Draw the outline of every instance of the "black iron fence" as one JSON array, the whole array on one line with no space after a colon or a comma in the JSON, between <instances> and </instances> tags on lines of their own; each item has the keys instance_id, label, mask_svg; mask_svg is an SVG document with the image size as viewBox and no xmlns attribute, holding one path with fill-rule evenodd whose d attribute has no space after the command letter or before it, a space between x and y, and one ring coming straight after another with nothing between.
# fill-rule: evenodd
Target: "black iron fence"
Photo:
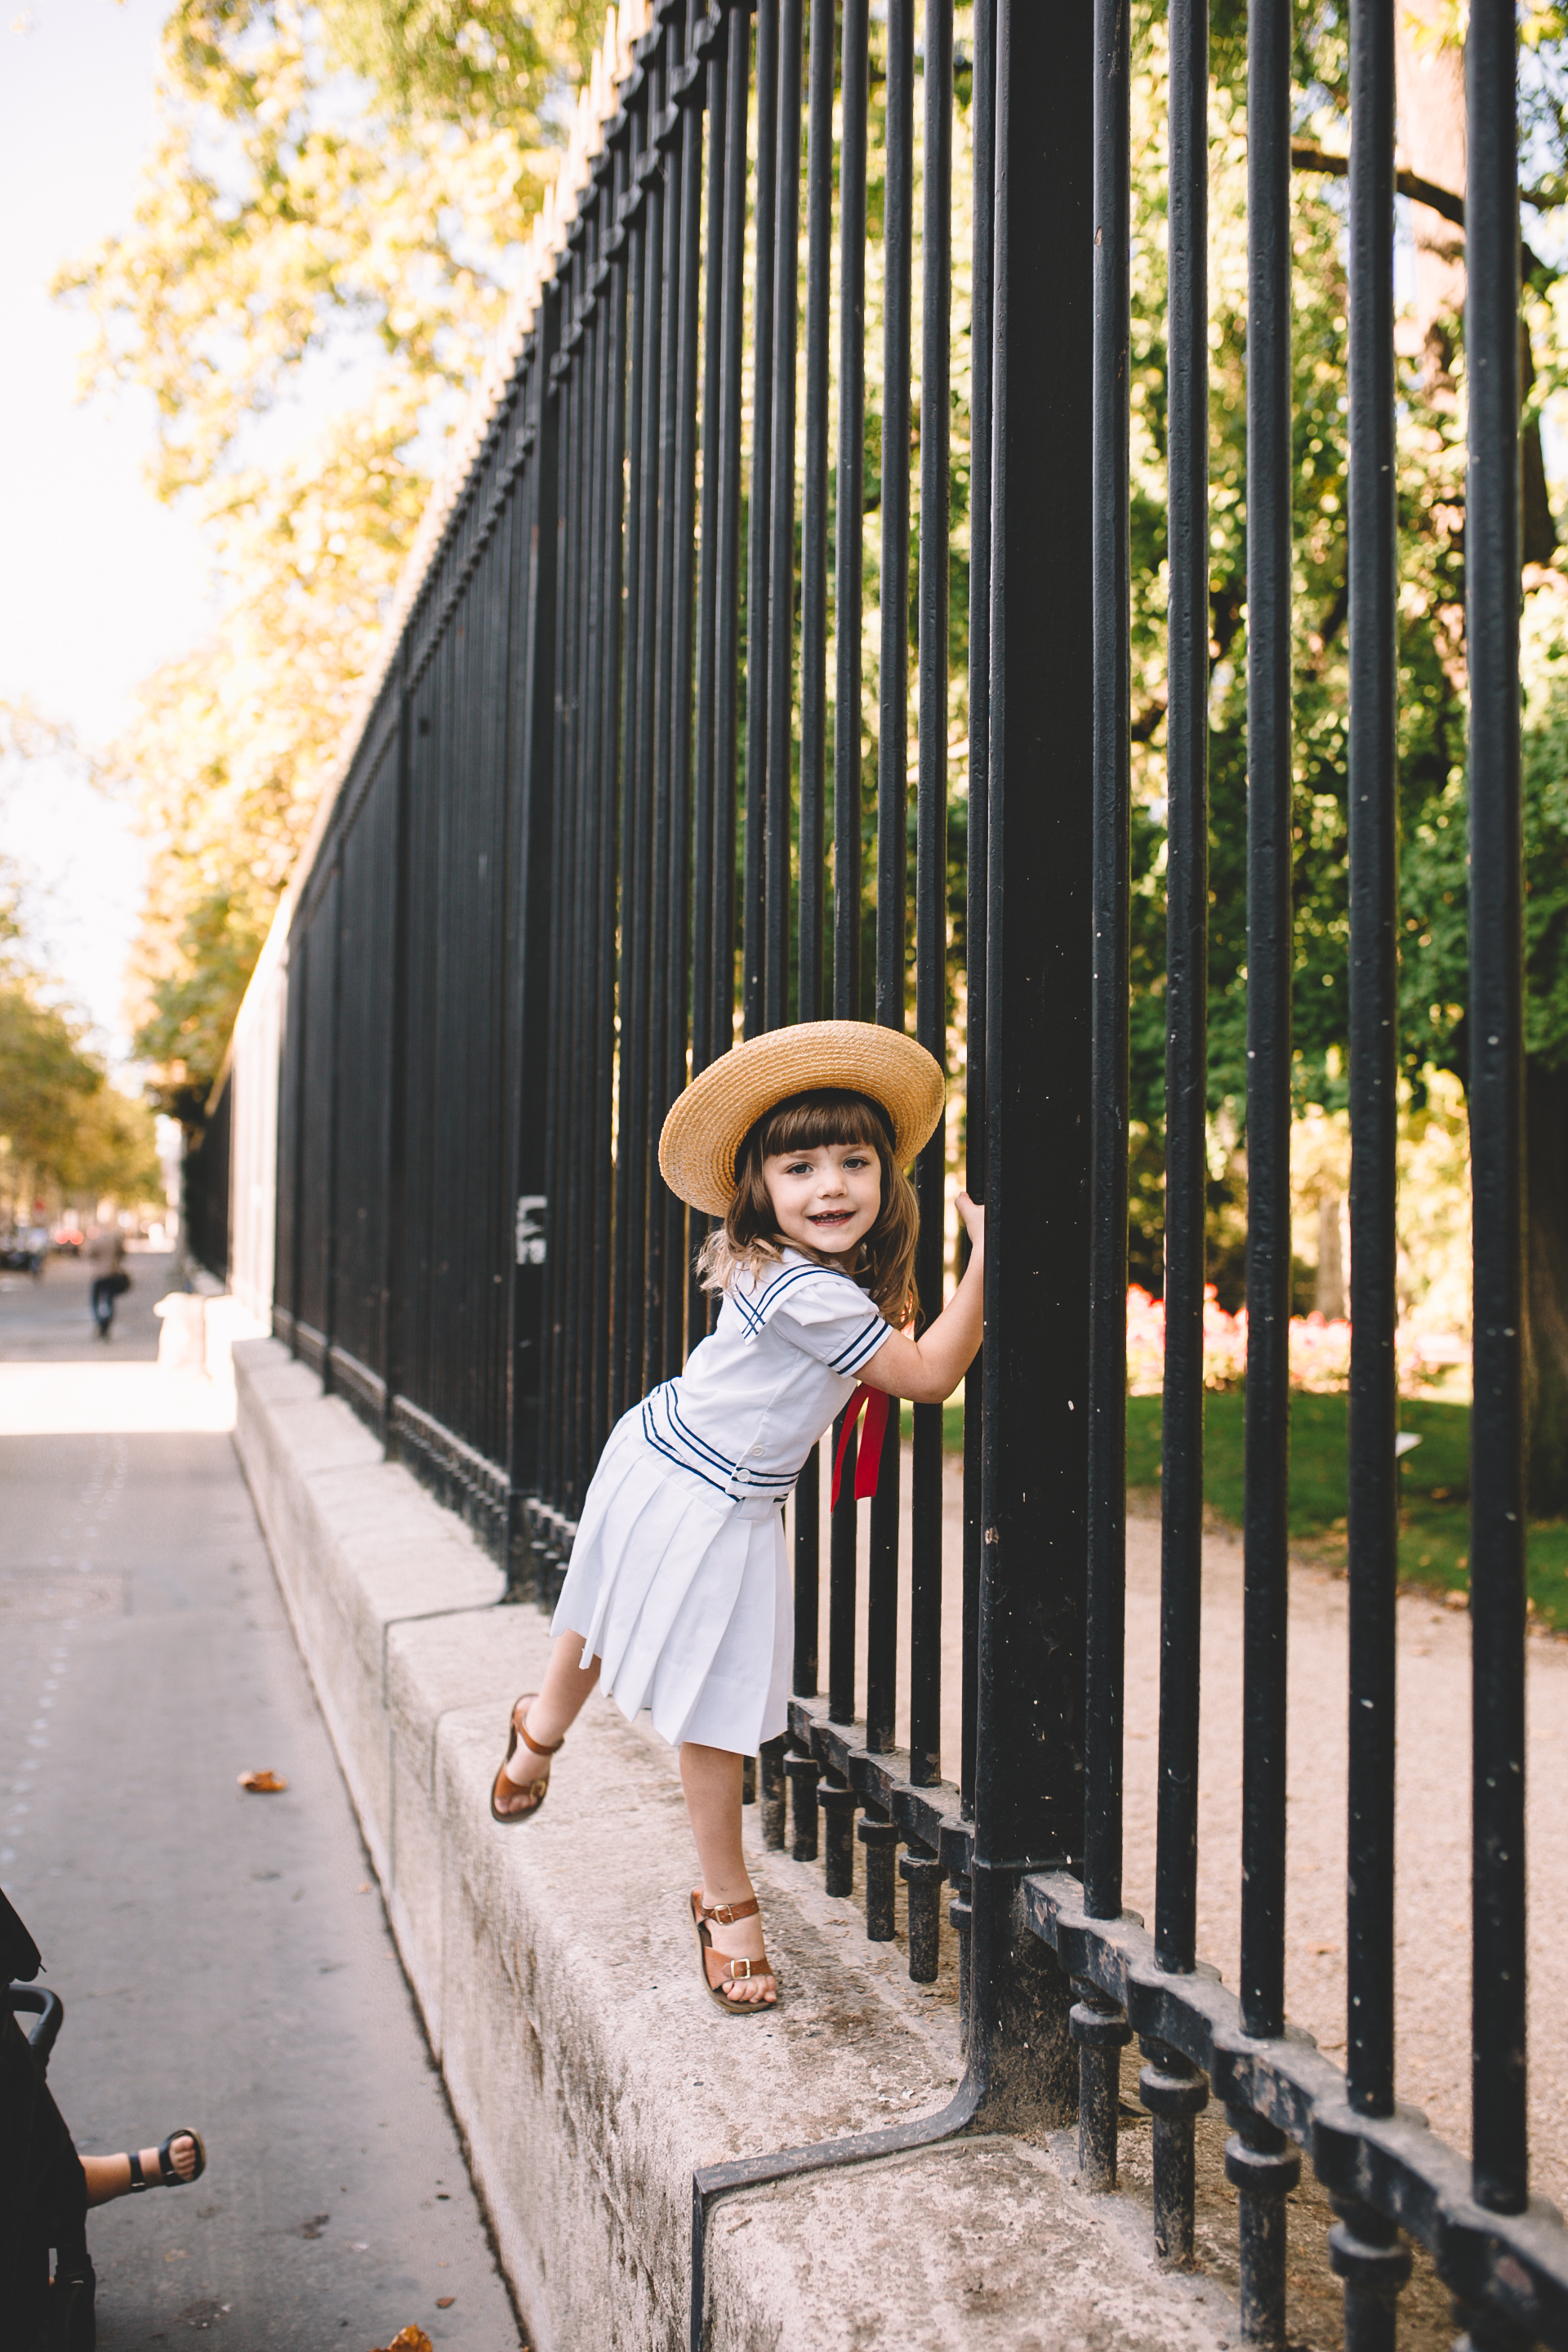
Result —
<instances>
[{"instance_id":1,"label":"black iron fence","mask_svg":"<svg viewBox=\"0 0 1568 2352\"><path fill-rule=\"evenodd\" d=\"M226 1072L208 1105L201 1139L187 1150L184 1164L183 1194L185 1228L184 1241L189 1255L221 1282L227 1282L231 1262L233 1095Z\"/></svg>"},{"instance_id":2,"label":"black iron fence","mask_svg":"<svg viewBox=\"0 0 1568 2352\"><path fill-rule=\"evenodd\" d=\"M1470 0L1467 540L1474 910L1470 1082L1475 1178L1473 2160L1464 2162L1394 2099L1394 0L1355 0L1350 167L1352 1108L1354 1131L1347 2068L1288 2030L1284 2009L1291 960L1290 10L1250 6L1248 297L1248 1082L1249 1205L1241 1967L1236 1991L1201 1965L1195 1945L1208 814L1205 0L1169 0L1169 867L1163 1597L1156 1897L1152 1933L1121 1905L1129 968L1129 24L1127 1L974 0L957 55L951 0L657 0L561 256L302 880L291 937L278 1185L277 1330L547 1601L558 1588L574 1514L614 1417L676 1369L705 1325L689 1269L699 1233L657 1174L666 1109L736 1034L816 1015L912 1024L947 1058L951 991L962 971L963 1138L992 1250L984 1366L968 1381L961 1552L943 1552L941 1417L913 1412L911 1491L901 1494L896 1448L860 1553L853 1499L823 1528L815 1461L795 1504L797 1640L788 1754L763 1759L769 1841L805 1861L821 1844L830 1890L847 1894L858 1836L868 1935L892 1935L898 1871L913 1975L935 1975L943 1888L959 1931L968 2074L953 2105L901 2131L698 2176L694 2341L702 2330L702 2218L714 2196L984 2123L1078 2115L1090 2186L1114 2182L1120 2050L1136 2033L1147 2058L1158 2237L1180 2261L1193 2243L1194 2116L1212 2093L1230 2112L1246 2334L1284 2337L1284 2201L1306 2149L1333 2200L1352 2347L1386 2346L1418 2238L1453 2290L1473 2344L1568 2346L1568 2241L1554 2213L1529 2202L1525 2105L1518 387L1514 16L1506 0ZM941 1751L943 1589L963 1594L962 1738ZM940 1296L944 1143L920 1167L922 1300ZM962 130L973 249L954 250L954 123ZM907 1685L899 1691L900 1523L910 1523ZM956 614L968 741L949 735ZM968 332L954 336L951 289L969 277Z\"/></svg>"}]
</instances>

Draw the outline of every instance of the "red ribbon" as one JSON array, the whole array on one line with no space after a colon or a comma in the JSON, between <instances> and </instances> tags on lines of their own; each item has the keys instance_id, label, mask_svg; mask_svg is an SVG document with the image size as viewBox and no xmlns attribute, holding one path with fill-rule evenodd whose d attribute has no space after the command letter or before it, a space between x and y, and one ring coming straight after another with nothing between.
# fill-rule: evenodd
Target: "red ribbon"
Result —
<instances>
[{"instance_id":1,"label":"red ribbon","mask_svg":"<svg viewBox=\"0 0 1568 2352\"><path fill-rule=\"evenodd\" d=\"M858 1501L876 1495L883 1443L891 1401L888 1393L861 1384L857 1387L844 1418L833 1471L830 1509L837 1507L845 1455L863 1408L865 1412L865 1424L856 1466L854 1495Z\"/></svg>"}]
</instances>

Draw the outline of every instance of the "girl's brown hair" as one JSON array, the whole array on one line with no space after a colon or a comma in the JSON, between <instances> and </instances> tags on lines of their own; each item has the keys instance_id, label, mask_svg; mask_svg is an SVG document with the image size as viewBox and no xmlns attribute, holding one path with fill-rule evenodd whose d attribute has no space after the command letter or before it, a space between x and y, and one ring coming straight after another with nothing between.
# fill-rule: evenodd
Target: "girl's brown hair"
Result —
<instances>
[{"instance_id":1,"label":"girl's brown hair","mask_svg":"<svg viewBox=\"0 0 1568 2352\"><path fill-rule=\"evenodd\" d=\"M833 1145L862 1145L877 1151L880 1169L880 1205L875 1223L860 1245L853 1269L822 1253L802 1253L852 1276L897 1329L909 1322L914 1311L913 1269L920 1216L912 1187L895 1158L891 1125L881 1107L867 1097L848 1089L817 1088L794 1096L772 1108L748 1131L736 1154L736 1191L722 1224L709 1236L697 1257L698 1271L704 1289L723 1292L742 1270L759 1276L767 1264L778 1262L787 1243L776 1227L773 1206L763 1175L765 1160Z\"/></svg>"}]
</instances>

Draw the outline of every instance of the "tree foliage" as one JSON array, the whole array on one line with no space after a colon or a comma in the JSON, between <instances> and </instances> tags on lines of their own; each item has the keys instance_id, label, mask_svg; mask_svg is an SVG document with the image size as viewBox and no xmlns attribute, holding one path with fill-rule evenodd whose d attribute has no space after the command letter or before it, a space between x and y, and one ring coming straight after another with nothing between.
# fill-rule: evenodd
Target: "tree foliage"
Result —
<instances>
[{"instance_id":1,"label":"tree foliage","mask_svg":"<svg viewBox=\"0 0 1568 2352\"><path fill-rule=\"evenodd\" d=\"M47 1001L35 979L12 954L0 962L0 1188L15 1204L29 1200L39 1184L68 1195L112 1193L130 1198L157 1196L160 1184L152 1113L147 1105L131 1100L109 1083L101 1063L85 1046L80 1027L68 1013Z\"/></svg>"},{"instance_id":2,"label":"tree foliage","mask_svg":"<svg viewBox=\"0 0 1568 2352\"><path fill-rule=\"evenodd\" d=\"M137 382L155 395L158 490L193 504L211 532L223 606L213 642L151 679L116 762L135 778L154 845L149 909L136 960L145 1012L137 1045L158 1066L157 1096L189 1118L214 1079L246 977L314 808L428 493L443 436L478 377L502 314L521 242L553 167L554 110L589 42L582 15L563 1L336 0L310 11L289 0L178 0L164 26L157 138L131 227L66 271L59 289L88 308L95 326L87 381L98 390ZM300 396L318 426L300 431Z\"/></svg>"},{"instance_id":3,"label":"tree foliage","mask_svg":"<svg viewBox=\"0 0 1568 2352\"><path fill-rule=\"evenodd\" d=\"M596 0L179 0L168 18L159 138L133 227L69 273L93 313L98 384L133 380L153 387L160 416L160 487L195 502L210 524L226 586L215 645L155 677L125 750L160 843L142 953L144 1049L159 1062L164 1099L193 1117L363 674L432 470L442 428L475 379L546 173L567 81L598 29ZM1461 0L1398 0L1401 74L1430 67L1420 123L1403 82L1401 138L1434 196L1407 206L1415 298L1399 324L1399 824L1401 824L1401 1060L1418 1107L1433 1070L1466 1075L1463 142L1455 113ZM1297 12L1292 133L1296 1074L1298 1105L1342 1108L1348 1034L1348 501L1344 164L1349 144L1349 0ZM1237 1302L1245 1182L1247 107L1245 0L1214 0L1210 138L1211 1108L1215 1271ZM1557 565L1539 420L1568 391L1568 9L1535 3L1522 13L1529 1026L1532 1097L1568 1085L1568 573ZM1133 13L1134 1265L1158 1288L1163 1201L1166 123L1164 0L1142 0ZM865 697L861 744L866 825L875 772L877 577L870 509L881 496L879 27L875 32L868 192ZM955 499L949 716L963 738L968 439L963 235L955 270L952 487ZM352 360L346 393L308 446L277 446L274 420L301 385L319 395L336 356ZM1568 1210L1535 1184L1535 1230L1561 1219L1564 1398L1568 1398ZM962 760L954 761L954 953L961 953ZM958 186L972 97L959 64Z\"/></svg>"}]
</instances>

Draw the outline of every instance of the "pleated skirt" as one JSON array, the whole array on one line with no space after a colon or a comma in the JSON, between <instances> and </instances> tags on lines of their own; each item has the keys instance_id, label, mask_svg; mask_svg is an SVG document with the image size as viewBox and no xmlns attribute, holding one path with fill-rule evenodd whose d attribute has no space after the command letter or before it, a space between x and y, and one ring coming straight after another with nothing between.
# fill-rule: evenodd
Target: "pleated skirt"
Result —
<instances>
[{"instance_id":1,"label":"pleated skirt","mask_svg":"<svg viewBox=\"0 0 1568 2352\"><path fill-rule=\"evenodd\" d=\"M595 1654L603 1660L601 1685L630 1719L648 1707L656 1728L672 1746L687 1739L748 1756L786 1729L793 1603L781 1508L776 1501L730 1499L698 1476L664 1457L646 1440L639 1406L629 1411L613 1429L585 1497L552 1632L582 1634L584 1664Z\"/></svg>"}]
</instances>

